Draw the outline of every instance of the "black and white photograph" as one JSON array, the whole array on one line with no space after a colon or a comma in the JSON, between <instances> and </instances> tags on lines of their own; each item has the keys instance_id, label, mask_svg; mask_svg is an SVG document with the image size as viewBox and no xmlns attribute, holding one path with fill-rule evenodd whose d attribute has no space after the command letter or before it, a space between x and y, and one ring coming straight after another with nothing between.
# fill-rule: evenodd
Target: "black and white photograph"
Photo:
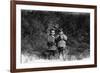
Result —
<instances>
[{"instance_id":1,"label":"black and white photograph","mask_svg":"<svg viewBox=\"0 0 100 73\"><path fill-rule=\"evenodd\" d=\"M11 53L11 68L16 72L33 71L52 70L66 69L77 68L81 68L96 67L96 22L96 6L88 5L80 5L68 4L52 3L32 2L15 1L15 7L12 7L13 15L12 13L11 32L11 48L12 46Z\"/></svg>"},{"instance_id":2,"label":"black and white photograph","mask_svg":"<svg viewBox=\"0 0 100 73\"><path fill-rule=\"evenodd\" d=\"M29 10L21 10L21 47L22 63L32 62L42 60L49 61L47 60L51 61L55 60L64 61L79 60L86 59L90 57L90 13L74 12L63 12L51 11L47 11Z\"/></svg>"}]
</instances>

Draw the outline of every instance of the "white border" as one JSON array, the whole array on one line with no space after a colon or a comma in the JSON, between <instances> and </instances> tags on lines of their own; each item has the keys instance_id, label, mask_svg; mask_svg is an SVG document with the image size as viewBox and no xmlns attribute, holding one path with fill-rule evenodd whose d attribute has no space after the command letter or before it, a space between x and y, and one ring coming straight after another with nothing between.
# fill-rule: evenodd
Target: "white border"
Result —
<instances>
[{"instance_id":1,"label":"white border","mask_svg":"<svg viewBox=\"0 0 100 73\"><path fill-rule=\"evenodd\" d=\"M71 66L76 65L83 65L94 64L94 9L90 9L80 8L76 8L62 7L57 7L43 6L29 5L16 5L16 67L17 69L28 68L44 67L59 66L69 66L73 65ZM90 13L90 35L91 33L90 38L90 58L88 59L84 59L80 61L72 61L58 62L54 61L50 62L44 62L46 63L42 62L41 63L37 62L33 63L29 64L30 63L26 64L22 64L20 63L21 51L21 9L30 10L35 10L50 11L58 11L62 12L60 11L66 12L64 11L71 12L85 12Z\"/></svg>"}]
</instances>

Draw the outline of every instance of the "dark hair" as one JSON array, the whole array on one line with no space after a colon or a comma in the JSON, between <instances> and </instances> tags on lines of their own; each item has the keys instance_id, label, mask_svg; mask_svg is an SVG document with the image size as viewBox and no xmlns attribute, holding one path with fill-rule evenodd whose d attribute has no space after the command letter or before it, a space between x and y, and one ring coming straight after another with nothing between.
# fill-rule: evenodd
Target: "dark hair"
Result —
<instances>
[{"instance_id":1,"label":"dark hair","mask_svg":"<svg viewBox=\"0 0 100 73\"><path fill-rule=\"evenodd\" d=\"M55 29L51 29L50 32L51 33L53 31L55 31Z\"/></svg>"},{"instance_id":2,"label":"dark hair","mask_svg":"<svg viewBox=\"0 0 100 73\"><path fill-rule=\"evenodd\" d=\"M60 27L59 32L62 32L64 30L61 28Z\"/></svg>"}]
</instances>

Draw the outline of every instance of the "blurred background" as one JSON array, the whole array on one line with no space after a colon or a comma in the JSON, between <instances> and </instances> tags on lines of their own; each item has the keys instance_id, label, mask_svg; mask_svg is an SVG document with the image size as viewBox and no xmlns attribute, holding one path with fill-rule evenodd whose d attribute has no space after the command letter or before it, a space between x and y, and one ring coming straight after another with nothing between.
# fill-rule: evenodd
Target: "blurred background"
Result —
<instances>
[{"instance_id":1,"label":"blurred background","mask_svg":"<svg viewBox=\"0 0 100 73\"><path fill-rule=\"evenodd\" d=\"M47 37L48 39L47 35L51 32L48 31L53 28L57 29L62 28L64 33L68 38L67 42L65 43L67 43L69 54L68 52L69 58L67 58L71 60L74 59L80 59L84 58L89 57L90 51L90 14L88 13L71 12L63 12L42 11L23 10L21 10L21 53L24 54L28 54L30 56L34 54L37 56L39 56L48 49L47 42Z\"/></svg>"}]
</instances>

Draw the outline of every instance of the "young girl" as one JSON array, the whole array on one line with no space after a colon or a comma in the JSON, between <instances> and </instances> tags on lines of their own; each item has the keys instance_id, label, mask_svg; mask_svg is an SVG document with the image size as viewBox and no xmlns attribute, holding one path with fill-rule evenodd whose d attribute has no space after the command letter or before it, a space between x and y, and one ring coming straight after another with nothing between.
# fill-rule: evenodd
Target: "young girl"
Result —
<instances>
[{"instance_id":1,"label":"young girl","mask_svg":"<svg viewBox=\"0 0 100 73\"><path fill-rule=\"evenodd\" d=\"M64 56L64 52L66 48L66 46L67 36L62 32L64 31L60 30L59 34L56 38L58 51L59 53L59 57L60 55Z\"/></svg>"}]
</instances>

